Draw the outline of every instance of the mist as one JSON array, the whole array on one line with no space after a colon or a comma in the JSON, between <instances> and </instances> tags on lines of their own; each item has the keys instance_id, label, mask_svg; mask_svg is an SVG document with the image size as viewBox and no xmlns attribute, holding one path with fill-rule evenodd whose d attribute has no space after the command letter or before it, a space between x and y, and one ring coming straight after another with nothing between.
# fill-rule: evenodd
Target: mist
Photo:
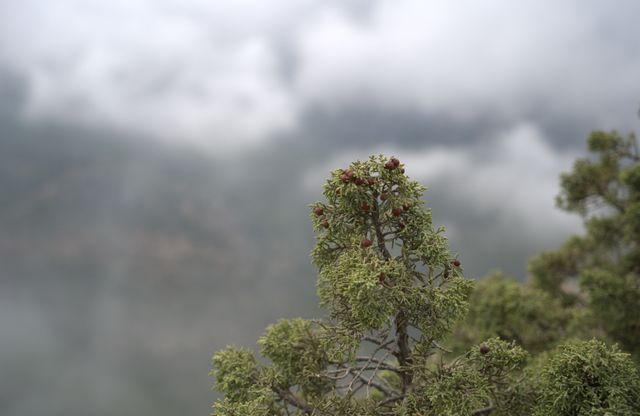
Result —
<instances>
[{"instance_id":1,"label":"mist","mask_svg":"<svg viewBox=\"0 0 640 416\"><path fill-rule=\"evenodd\" d=\"M322 186L330 171L376 153L395 155L407 166L407 175L429 188L424 199L438 225L444 225L453 250L459 254L467 277L479 278L498 268L517 280L527 279L526 260L541 251L558 247L571 233L581 233L580 220L554 207L560 174L585 154L584 140L592 129L615 129L625 133L636 130L640 60L637 2L525 2L516 7L507 1L443 3L410 1L334 2L272 0L268 2L140 1L90 2L0 2L0 333L0 413L14 415L131 415L208 414L216 393L211 391L210 360L215 351L229 344L253 346L267 324L281 318L324 316L315 296L315 271L308 258L314 242L307 205L322 198Z\"/></svg>"}]
</instances>

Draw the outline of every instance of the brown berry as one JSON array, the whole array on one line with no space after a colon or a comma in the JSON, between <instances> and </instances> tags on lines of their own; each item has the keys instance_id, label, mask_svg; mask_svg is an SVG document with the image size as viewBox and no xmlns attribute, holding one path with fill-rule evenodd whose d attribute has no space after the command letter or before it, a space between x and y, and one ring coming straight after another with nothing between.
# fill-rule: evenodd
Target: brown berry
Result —
<instances>
[{"instance_id":1,"label":"brown berry","mask_svg":"<svg viewBox=\"0 0 640 416\"><path fill-rule=\"evenodd\" d=\"M372 245L372 241L366 238L364 238L361 242L361 246L364 248L370 247Z\"/></svg>"},{"instance_id":2,"label":"brown berry","mask_svg":"<svg viewBox=\"0 0 640 416\"><path fill-rule=\"evenodd\" d=\"M384 273L381 272L379 275L379 280L380 282L384 282L385 278L386 277Z\"/></svg>"},{"instance_id":3,"label":"brown berry","mask_svg":"<svg viewBox=\"0 0 640 416\"><path fill-rule=\"evenodd\" d=\"M345 175L350 179L352 179L354 175L353 171L349 169L345 172Z\"/></svg>"},{"instance_id":4,"label":"brown berry","mask_svg":"<svg viewBox=\"0 0 640 416\"><path fill-rule=\"evenodd\" d=\"M380 199L383 201L385 201L388 197L387 193L383 192L380 195Z\"/></svg>"},{"instance_id":5,"label":"brown berry","mask_svg":"<svg viewBox=\"0 0 640 416\"><path fill-rule=\"evenodd\" d=\"M484 355L488 353L490 350L490 349L486 344L482 344L479 349L480 353Z\"/></svg>"},{"instance_id":6,"label":"brown berry","mask_svg":"<svg viewBox=\"0 0 640 416\"><path fill-rule=\"evenodd\" d=\"M367 204L365 203L361 205L361 207L362 211L367 212L369 212L370 208L371 207Z\"/></svg>"},{"instance_id":7,"label":"brown berry","mask_svg":"<svg viewBox=\"0 0 640 416\"><path fill-rule=\"evenodd\" d=\"M325 220L321 222L321 226L325 228L326 229L330 228L329 227L329 222L326 220Z\"/></svg>"},{"instance_id":8,"label":"brown berry","mask_svg":"<svg viewBox=\"0 0 640 416\"><path fill-rule=\"evenodd\" d=\"M324 209L320 207L316 207L314 210L314 214L317 216L322 216L324 212L323 210Z\"/></svg>"},{"instance_id":9,"label":"brown berry","mask_svg":"<svg viewBox=\"0 0 640 416\"><path fill-rule=\"evenodd\" d=\"M449 275L449 271L447 270L445 270L443 274L443 278L446 279L448 279Z\"/></svg>"},{"instance_id":10,"label":"brown berry","mask_svg":"<svg viewBox=\"0 0 640 416\"><path fill-rule=\"evenodd\" d=\"M405 173L405 169L403 168L401 168L400 171L403 175Z\"/></svg>"},{"instance_id":11,"label":"brown berry","mask_svg":"<svg viewBox=\"0 0 640 416\"><path fill-rule=\"evenodd\" d=\"M401 215L403 211L402 212L402 208L398 207L396 207L392 209L392 214L397 217Z\"/></svg>"},{"instance_id":12,"label":"brown berry","mask_svg":"<svg viewBox=\"0 0 640 416\"><path fill-rule=\"evenodd\" d=\"M452 263L455 267L459 267L461 264L461 263L458 259L454 259L452 262Z\"/></svg>"},{"instance_id":13,"label":"brown berry","mask_svg":"<svg viewBox=\"0 0 640 416\"><path fill-rule=\"evenodd\" d=\"M345 183L349 182L350 179L349 178L346 174L342 174L340 178L343 183Z\"/></svg>"},{"instance_id":14,"label":"brown berry","mask_svg":"<svg viewBox=\"0 0 640 416\"><path fill-rule=\"evenodd\" d=\"M384 168L387 170L392 170L396 168L396 166L393 162L389 161L390 162L385 163Z\"/></svg>"},{"instance_id":15,"label":"brown berry","mask_svg":"<svg viewBox=\"0 0 640 416\"><path fill-rule=\"evenodd\" d=\"M360 178L356 178L354 181L357 186L360 186L364 184L364 180Z\"/></svg>"},{"instance_id":16,"label":"brown berry","mask_svg":"<svg viewBox=\"0 0 640 416\"><path fill-rule=\"evenodd\" d=\"M374 186L375 181L376 180L372 177L368 177L367 180L368 185L372 186L373 184Z\"/></svg>"},{"instance_id":17,"label":"brown berry","mask_svg":"<svg viewBox=\"0 0 640 416\"><path fill-rule=\"evenodd\" d=\"M400 161L398 159L394 158L393 158L389 161L395 166L393 167L398 167L400 165Z\"/></svg>"}]
</instances>

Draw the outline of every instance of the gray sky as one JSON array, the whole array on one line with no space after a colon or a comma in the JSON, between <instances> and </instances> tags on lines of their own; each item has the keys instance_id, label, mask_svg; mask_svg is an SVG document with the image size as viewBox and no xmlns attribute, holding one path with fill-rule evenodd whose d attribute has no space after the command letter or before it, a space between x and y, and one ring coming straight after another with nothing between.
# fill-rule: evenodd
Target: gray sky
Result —
<instances>
[{"instance_id":1,"label":"gray sky","mask_svg":"<svg viewBox=\"0 0 640 416\"><path fill-rule=\"evenodd\" d=\"M216 152L247 149L288 133L305 140L305 114L321 110L331 115L364 106L395 114L409 112L416 118L446 119L451 125L492 121L502 132L526 123L541 130L559 123L627 129L633 126L640 70L639 35L635 19L640 10L636 1L528 1L515 3L508 1L385 1L245 0L227 1L184 0L44 1L0 2L0 64L26 81L26 95L20 111L27 119L55 119L91 126L109 126L166 140L203 144ZM397 140L387 131L384 137L369 137L370 142ZM569 139L541 137L545 140L558 141Z\"/></svg>"},{"instance_id":2,"label":"gray sky","mask_svg":"<svg viewBox=\"0 0 640 416\"><path fill-rule=\"evenodd\" d=\"M580 220L554 208L559 175L584 153L584 139L592 129L637 130L640 99L640 2L633 0L430 1L422 0L155 0L0 0L0 147L0 154L11 155L20 139L59 143L90 143L75 152L51 150L51 164L59 160L79 176L55 177L41 201L59 201L65 214L59 230L42 220L17 231L0 229L0 255L13 261L22 274L0 271L1 327L0 370L16 376L5 411L15 415L87 413L98 414L207 414L211 398L207 369L211 352L229 343L253 344L265 325L279 317L314 314L314 272L307 259L313 240L305 205L321 197L320 188L329 171L373 153L395 154L406 164L408 175L429 187L426 198L438 225L443 224L470 277L479 277L492 268L503 268L516 279L525 279L527 257L560 244L568 234L581 231ZM31 166L17 159L6 182L27 188ZM0 202L0 227L15 207L29 211L29 200ZM110 137L132 144L129 156L106 144ZM191 230L174 229L175 224L186 224Z\"/></svg>"},{"instance_id":3,"label":"gray sky","mask_svg":"<svg viewBox=\"0 0 640 416\"><path fill-rule=\"evenodd\" d=\"M585 134L593 128L632 130L638 124L634 114L640 100L640 31L636 21L640 8L636 1L492 1L484 2L386 1L244 0L231 2L196 0L36 1L0 2L0 66L24 85L18 113L28 121L52 120L96 129L107 128L135 136L202 147L216 156L257 151L285 137L320 151L323 169L333 160L383 150L409 155L418 179L428 182L457 182L456 203L475 201L477 210L507 209L505 222L528 218L532 230L543 231L533 218L544 218L551 228L573 229L552 206L559 171L566 170L582 148Z\"/></svg>"}]
</instances>

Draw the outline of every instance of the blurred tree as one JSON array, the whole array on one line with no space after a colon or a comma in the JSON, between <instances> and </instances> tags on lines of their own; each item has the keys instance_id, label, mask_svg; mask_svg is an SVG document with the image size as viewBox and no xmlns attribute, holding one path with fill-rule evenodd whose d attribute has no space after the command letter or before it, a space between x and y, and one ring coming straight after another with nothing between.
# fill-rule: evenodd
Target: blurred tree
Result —
<instances>
[{"instance_id":1,"label":"blurred tree","mask_svg":"<svg viewBox=\"0 0 640 416\"><path fill-rule=\"evenodd\" d=\"M584 218L586 235L571 237L558 251L544 252L529 262L533 285L561 300L565 305L588 309L586 313L593 317L592 322L626 350L638 357L640 353L640 156L635 135L624 137L615 132L594 131L588 139L588 148L596 157L592 159L583 158L576 161L572 171L561 176L561 193L557 199L558 206L570 212L576 212Z\"/></svg>"},{"instance_id":2,"label":"blurred tree","mask_svg":"<svg viewBox=\"0 0 640 416\"><path fill-rule=\"evenodd\" d=\"M549 349L565 337L568 329L568 323L572 317L570 310L564 308L560 301L542 290L508 279L499 271L477 282L469 300L470 308L467 317L455 331L453 340L456 350L494 336L514 341L531 353L536 353Z\"/></svg>"},{"instance_id":3,"label":"blurred tree","mask_svg":"<svg viewBox=\"0 0 640 416\"><path fill-rule=\"evenodd\" d=\"M533 414L537 416L593 415L640 415L640 380L637 369L627 354L620 352L616 347L608 348L602 341L592 340L584 342L570 342L559 347L553 352L542 370L539 381L540 391Z\"/></svg>"}]
</instances>

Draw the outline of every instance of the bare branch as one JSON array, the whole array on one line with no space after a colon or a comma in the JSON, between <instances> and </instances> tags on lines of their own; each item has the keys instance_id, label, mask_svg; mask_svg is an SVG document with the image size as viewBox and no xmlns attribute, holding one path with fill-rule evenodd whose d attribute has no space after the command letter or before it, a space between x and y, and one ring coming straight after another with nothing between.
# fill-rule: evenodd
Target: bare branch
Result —
<instances>
[{"instance_id":1,"label":"bare branch","mask_svg":"<svg viewBox=\"0 0 640 416\"><path fill-rule=\"evenodd\" d=\"M490 405L484 408L474 411L471 415L474 416L487 416L491 414L495 408L491 403Z\"/></svg>"},{"instance_id":2,"label":"bare branch","mask_svg":"<svg viewBox=\"0 0 640 416\"><path fill-rule=\"evenodd\" d=\"M305 414L310 415L314 412L313 408L302 402L295 396L294 396L292 392L287 389L281 388L276 386L272 386L272 390L284 401L290 405L294 406L300 410Z\"/></svg>"}]
</instances>

